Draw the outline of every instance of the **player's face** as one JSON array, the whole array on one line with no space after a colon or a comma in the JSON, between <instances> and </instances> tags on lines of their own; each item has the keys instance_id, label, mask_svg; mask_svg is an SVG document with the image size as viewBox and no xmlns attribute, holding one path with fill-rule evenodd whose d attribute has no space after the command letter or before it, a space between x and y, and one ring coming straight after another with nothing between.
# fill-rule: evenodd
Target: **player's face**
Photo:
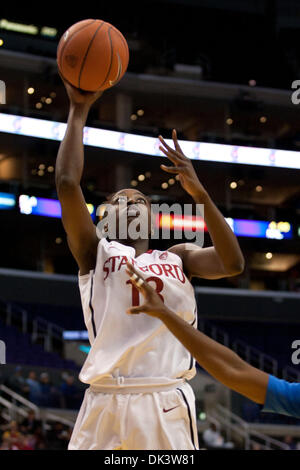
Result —
<instances>
[{"instance_id":1,"label":"player's face","mask_svg":"<svg viewBox=\"0 0 300 470\"><path fill-rule=\"evenodd\" d=\"M132 228L136 227L137 231L142 233L142 228L144 229L144 233L147 232L147 238L151 230L151 207L149 202L145 195L139 191L134 189L125 189L118 192L112 197L111 204L115 206L116 210L117 226L117 233L119 233L120 219L123 218L123 224L126 217L128 230L133 221ZM129 233L127 231L127 238L131 238Z\"/></svg>"}]
</instances>

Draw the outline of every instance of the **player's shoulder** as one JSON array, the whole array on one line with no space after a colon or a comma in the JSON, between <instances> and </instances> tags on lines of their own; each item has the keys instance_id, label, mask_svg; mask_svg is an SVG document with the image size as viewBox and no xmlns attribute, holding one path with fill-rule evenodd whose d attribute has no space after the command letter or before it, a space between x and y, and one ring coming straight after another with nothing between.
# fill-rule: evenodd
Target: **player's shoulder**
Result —
<instances>
[{"instance_id":1,"label":"player's shoulder","mask_svg":"<svg viewBox=\"0 0 300 470\"><path fill-rule=\"evenodd\" d=\"M183 259L185 254L187 251L196 250L201 250L202 248L195 244L191 243L180 243L182 244L177 244L169 248L168 251L169 251L176 254Z\"/></svg>"}]
</instances>

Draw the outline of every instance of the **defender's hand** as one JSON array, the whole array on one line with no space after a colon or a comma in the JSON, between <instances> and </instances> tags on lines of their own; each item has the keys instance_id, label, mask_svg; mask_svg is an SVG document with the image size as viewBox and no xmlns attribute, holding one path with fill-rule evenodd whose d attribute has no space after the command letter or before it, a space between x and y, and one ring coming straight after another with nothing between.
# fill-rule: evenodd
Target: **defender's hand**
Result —
<instances>
[{"instance_id":1,"label":"defender's hand","mask_svg":"<svg viewBox=\"0 0 300 470\"><path fill-rule=\"evenodd\" d=\"M168 173L179 174L179 180L183 188L195 199L200 201L206 197L207 193L205 189L199 180L193 167L191 160L184 155L178 143L176 130L173 128L172 136L174 144L175 150L170 147L164 140L162 136L159 136L159 140L164 145L159 147L161 151L165 154L174 165L175 166L171 166L161 165L161 168Z\"/></svg>"},{"instance_id":2,"label":"defender's hand","mask_svg":"<svg viewBox=\"0 0 300 470\"><path fill-rule=\"evenodd\" d=\"M141 292L144 297L145 301L143 305L127 309L126 313L131 314L138 314L142 312L154 317L160 318L169 312L170 312L156 292L150 285L135 269L131 263L127 262L127 266L126 271L129 276L131 281L136 288Z\"/></svg>"}]
</instances>

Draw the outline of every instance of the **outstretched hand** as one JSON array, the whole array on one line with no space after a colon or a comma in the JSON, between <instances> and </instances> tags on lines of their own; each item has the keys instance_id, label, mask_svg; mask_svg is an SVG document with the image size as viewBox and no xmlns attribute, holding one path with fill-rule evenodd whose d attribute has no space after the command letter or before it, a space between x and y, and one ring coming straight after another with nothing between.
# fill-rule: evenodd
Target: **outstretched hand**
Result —
<instances>
[{"instance_id":1,"label":"outstretched hand","mask_svg":"<svg viewBox=\"0 0 300 470\"><path fill-rule=\"evenodd\" d=\"M160 134L159 139L162 144L159 148L169 159L175 166L167 166L162 164L161 167L166 172L179 175L179 180L182 186L193 198L197 198L198 200L202 200L207 194L205 189L199 180L190 159L185 156L182 150L179 145L177 138L177 134L175 129L173 129L172 136L173 141L175 149L173 149L166 143Z\"/></svg>"},{"instance_id":2,"label":"outstretched hand","mask_svg":"<svg viewBox=\"0 0 300 470\"><path fill-rule=\"evenodd\" d=\"M160 318L164 315L166 315L169 311L165 305L162 300L156 292L150 285L136 270L131 263L127 262L126 272L130 277L132 283L138 290L143 296L145 300L144 304L134 307L127 309L126 314L138 314L142 312L154 317Z\"/></svg>"},{"instance_id":3,"label":"outstretched hand","mask_svg":"<svg viewBox=\"0 0 300 470\"><path fill-rule=\"evenodd\" d=\"M59 74L63 82L67 92L71 104L89 107L91 107L94 102L103 94L103 90L94 92L84 91L76 87L71 84L65 79L63 77L59 71Z\"/></svg>"}]
</instances>

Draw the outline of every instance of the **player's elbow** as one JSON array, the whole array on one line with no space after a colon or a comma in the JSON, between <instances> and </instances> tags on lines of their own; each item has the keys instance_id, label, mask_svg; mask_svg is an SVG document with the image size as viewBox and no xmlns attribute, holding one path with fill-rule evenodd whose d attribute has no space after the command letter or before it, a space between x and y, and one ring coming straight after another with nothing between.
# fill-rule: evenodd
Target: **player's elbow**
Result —
<instances>
[{"instance_id":1,"label":"player's elbow","mask_svg":"<svg viewBox=\"0 0 300 470\"><path fill-rule=\"evenodd\" d=\"M67 191L71 191L77 187L78 187L78 182L68 175L63 174L61 175L56 175L56 178L55 178L57 193L60 194Z\"/></svg>"},{"instance_id":2,"label":"player's elbow","mask_svg":"<svg viewBox=\"0 0 300 470\"><path fill-rule=\"evenodd\" d=\"M245 261L243 257L242 258L237 260L233 263L226 267L226 274L228 277L235 276L239 275L240 274L244 271L245 267Z\"/></svg>"}]
</instances>

